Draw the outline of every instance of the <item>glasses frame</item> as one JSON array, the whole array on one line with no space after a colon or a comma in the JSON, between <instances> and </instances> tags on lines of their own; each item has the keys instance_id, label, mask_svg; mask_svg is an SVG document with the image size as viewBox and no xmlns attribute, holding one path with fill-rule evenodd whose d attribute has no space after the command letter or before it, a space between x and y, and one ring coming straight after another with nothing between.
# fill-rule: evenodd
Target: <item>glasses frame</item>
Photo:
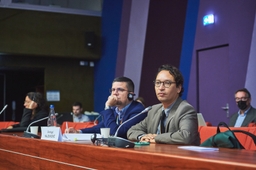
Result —
<instances>
[{"instance_id":1,"label":"glasses frame","mask_svg":"<svg viewBox=\"0 0 256 170\"><path fill-rule=\"evenodd\" d=\"M129 92L131 91L121 88L110 88L109 91L111 93L117 91L117 93L121 92L121 93L125 91Z\"/></svg>"},{"instance_id":2,"label":"glasses frame","mask_svg":"<svg viewBox=\"0 0 256 170\"><path fill-rule=\"evenodd\" d=\"M156 87L160 87L162 83L165 88L169 88L171 85L175 83L176 85L176 82L173 82L168 80L161 82L163 81L159 81L157 79L157 81L153 81L153 83L155 86ZM158 81L159 82L159 83L157 86ZM165 83L169 82L168 83L168 84Z\"/></svg>"},{"instance_id":3,"label":"glasses frame","mask_svg":"<svg viewBox=\"0 0 256 170\"><path fill-rule=\"evenodd\" d=\"M242 98L235 97L235 101L248 101L249 97L240 97Z\"/></svg>"}]
</instances>

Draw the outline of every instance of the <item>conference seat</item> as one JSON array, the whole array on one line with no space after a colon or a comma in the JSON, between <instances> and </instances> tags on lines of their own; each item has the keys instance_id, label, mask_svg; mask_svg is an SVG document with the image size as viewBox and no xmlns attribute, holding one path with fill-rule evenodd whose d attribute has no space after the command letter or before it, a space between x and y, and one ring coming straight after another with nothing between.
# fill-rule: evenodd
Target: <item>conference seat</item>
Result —
<instances>
[{"instance_id":1,"label":"conference seat","mask_svg":"<svg viewBox=\"0 0 256 170\"><path fill-rule=\"evenodd\" d=\"M0 129L5 129L10 126L16 124L20 123L19 122L9 121L1 121L0 124Z\"/></svg>"},{"instance_id":2,"label":"conference seat","mask_svg":"<svg viewBox=\"0 0 256 170\"><path fill-rule=\"evenodd\" d=\"M212 126L211 122L206 122L206 126Z\"/></svg>"},{"instance_id":3,"label":"conference seat","mask_svg":"<svg viewBox=\"0 0 256 170\"><path fill-rule=\"evenodd\" d=\"M216 134L217 130L217 127L215 126L199 126L199 128L198 128L201 140L201 144L202 143L207 139ZM248 136L242 133L235 132L235 134L240 143L244 146L245 149L250 150L256 150L256 147L252 139ZM255 135L256 135L256 127L230 127L231 130L242 130L247 131ZM229 130L228 129L224 127L220 127L220 131L223 132L227 130Z\"/></svg>"}]
</instances>

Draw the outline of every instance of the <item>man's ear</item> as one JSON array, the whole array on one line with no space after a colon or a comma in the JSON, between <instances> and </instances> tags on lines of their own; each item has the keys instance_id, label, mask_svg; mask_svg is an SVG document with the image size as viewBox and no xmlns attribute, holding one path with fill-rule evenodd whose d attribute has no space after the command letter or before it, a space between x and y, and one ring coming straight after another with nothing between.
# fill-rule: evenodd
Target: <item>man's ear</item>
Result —
<instances>
[{"instance_id":1,"label":"man's ear","mask_svg":"<svg viewBox=\"0 0 256 170\"><path fill-rule=\"evenodd\" d=\"M177 93L179 94L180 93L182 88L180 84L177 88Z\"/></svg>"}]
</instances>

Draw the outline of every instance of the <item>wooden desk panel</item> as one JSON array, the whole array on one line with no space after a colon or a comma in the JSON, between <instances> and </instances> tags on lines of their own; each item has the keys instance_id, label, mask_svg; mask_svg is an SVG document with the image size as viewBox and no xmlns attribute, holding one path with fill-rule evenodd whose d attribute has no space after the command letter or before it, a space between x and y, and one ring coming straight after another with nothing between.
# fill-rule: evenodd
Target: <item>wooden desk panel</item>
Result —
<instances>
[{"instance_id":1,"label":"wooden desk panel","mask_svg":"<svg viewBox=\"0 0 256 170\"><path fill-rule=\"evenodd\" d=\"M5 135L0 134L0 159L1 165L0 169L16 169L19 167L23 167L18 169L48 169L97 169L118 169L150 169L154 170L167 169L231 169L256 169L256 152L243 150L221 149L217 152L197 152L178 149L176 145L150 144L152 145L126 149L95 146L90 143L92 142L78 142L74 143L68 142L56 142L37 139L32 139L15 136Z\"/></svg>"}]
</instances>

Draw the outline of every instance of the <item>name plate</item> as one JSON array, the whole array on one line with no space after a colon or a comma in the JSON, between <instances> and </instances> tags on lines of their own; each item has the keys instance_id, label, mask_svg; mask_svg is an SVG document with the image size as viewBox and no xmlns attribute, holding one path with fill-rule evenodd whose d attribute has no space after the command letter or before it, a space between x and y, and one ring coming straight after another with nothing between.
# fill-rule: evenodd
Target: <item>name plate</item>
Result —
<instances>
[{"instance_id":1,"label":"name plate","mask_svg":"<svg viewBox=\"0 0 256 170\"><path fill-rule=\"evenodd\" d=\"M62 141L62 135L60 127L48 126L50 127L41 127L41 139L45 140L58 141Z\"/></svg>"}]
</instances>

